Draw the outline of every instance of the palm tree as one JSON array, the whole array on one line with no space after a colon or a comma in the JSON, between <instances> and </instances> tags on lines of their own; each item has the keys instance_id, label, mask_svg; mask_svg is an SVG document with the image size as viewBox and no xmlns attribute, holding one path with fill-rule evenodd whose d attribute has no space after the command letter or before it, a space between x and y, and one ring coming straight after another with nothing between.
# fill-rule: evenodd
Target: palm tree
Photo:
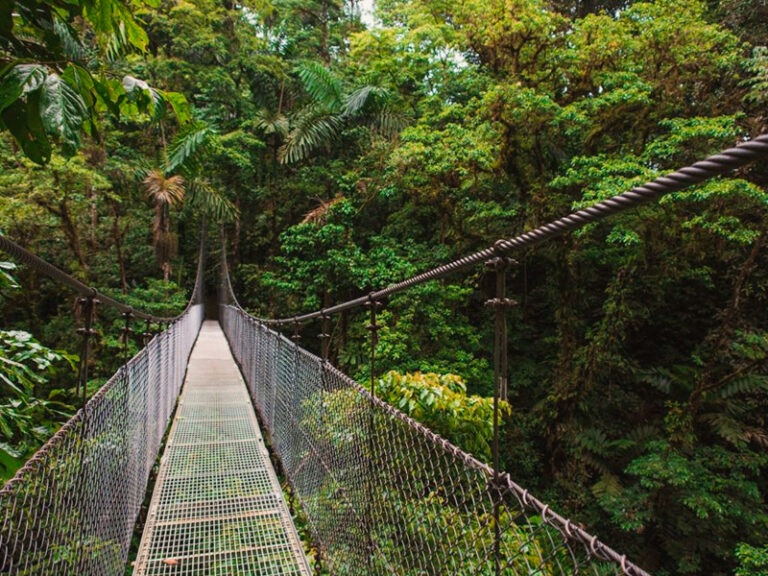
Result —
<instances>
[{"instance_id":1,"label":"palm tree","mask_svg":"<svg viewBox=\"0 0 768 576\"><path fill-rule=\"evenodd\" d=\"M165 282L169 281L171 269L170 261L176 254L178 244L177 235L171 232L170 221L170 209L183 201L185 193L185 182L183 177L179 175L167 176L162 170L151 170L143 181L144 188L154 205L155 213L153 221L153 242L157 260L163 271L163 277Z\"/></svg>"},{"instance_id":2,"label":"palm tree","mask_svg":"<svg viewBox=\"0 0 768 576\"><path fill-rule=\"evenodd\" d=\"M207 179L201 175L203 171L202 159L209 150L209 140L216 132L208 125L199 121L190 123L181 130L170 144L170 155L166 158L163 168L149 171L143 181L143 187L153 203L155 211L153 223L153 242L157 260L163 271L164 282L169 280L171 271L170 260L176 256L178 246L178 236L171 231L170 209L180 205L185 201L199 209L215 220L230 221L237 216L237 210L228 199L211 186Z\"/></svg>"},{"instance_id":3,"label":"palm tree","mask_svg":"<svg viewBox=\"0 0 768 576\"><path fill-rule=\"evenodd\" d=\"M385 89L370 85L359 87L347 92L344 88L343 83L319 62L308 62L299 67L298 73L312 101L293 115L291 127L280 150L280 162L285 163L293 163L306 159L315 150L335 139L345 128L352 124L365 125L386 137L393 137L406 125L405 117L391 110L392 98Z\"/></svg>"}]
</instances>

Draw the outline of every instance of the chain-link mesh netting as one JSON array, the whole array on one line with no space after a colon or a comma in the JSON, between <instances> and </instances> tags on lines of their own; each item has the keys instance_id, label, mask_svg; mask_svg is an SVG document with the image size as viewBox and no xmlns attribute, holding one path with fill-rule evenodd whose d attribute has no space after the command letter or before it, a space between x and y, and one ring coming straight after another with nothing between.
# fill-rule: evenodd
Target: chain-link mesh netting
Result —
<instances>
[{"instance_id":1,"label":"chain-link mesh netting","mask_svg":"<svg viewBox=\"0 0 768 576\"><path fill-rule=\"evenodd\" d=\"M146 491L148 479L182 383L188 358L203 318L203 306L198 304L188 307L186 314L157 336L110 379L26 464L0 491L0 575L62 575L115 576L123 572L137 516Z\"/></svg>"},{"instance_id":2,"label":"chain-link mesh netting","mask_svg":"<svg viewBox=\"0 0 768 576\"><path fill-rule=\"evenodd\" d=\"M221 306L221 322L276 451L309 520L309 524L332 574L352 576L382 574L405 576L444 575L475 576L510 575L611 574L646 575L638 567L528 494L505 474L496 474L487 466L370 394L347 376L264 325L235 306Z\"/></svg>"}]
</instances>

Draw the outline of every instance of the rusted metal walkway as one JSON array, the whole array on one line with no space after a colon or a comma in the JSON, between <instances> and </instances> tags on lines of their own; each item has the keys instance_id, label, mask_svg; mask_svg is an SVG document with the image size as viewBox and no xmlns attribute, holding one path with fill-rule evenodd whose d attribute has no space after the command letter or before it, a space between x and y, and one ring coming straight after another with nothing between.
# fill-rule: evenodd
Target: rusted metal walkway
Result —
<instances>
[{"instance_id":1,"label":"rusted metal walkway","mask_svg":"<svg viewBox=\"0 0 768 576\"><path fill-rule=\"evenodd\" d=\"M192 352L184 386L161 464L134 572L136 576L256 575L263 576L309 575L308 565L260 431L246 388L218 323L206 320Z\"/></svg>"}]
</instances>

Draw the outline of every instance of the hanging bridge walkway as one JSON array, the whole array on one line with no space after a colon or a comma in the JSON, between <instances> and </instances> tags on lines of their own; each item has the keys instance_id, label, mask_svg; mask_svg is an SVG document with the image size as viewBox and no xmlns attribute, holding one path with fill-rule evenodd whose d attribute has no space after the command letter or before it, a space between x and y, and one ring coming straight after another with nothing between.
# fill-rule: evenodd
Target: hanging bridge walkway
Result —
<instances>
[{"instance_id":1,"label":"hanging bridge walkway","mask_svg":"<svg viewBox=\"0 0 768 576\"><path fill-rule=\"evenodd\" d=\"M510 253L717 176L768 155L768 135L764 135L516 237L497 241L494 246L347 302L292 318L260 319L249 315L235 299L223 253L218 322L204 322L202 299L205 248L202 240L195 287L186 311L174 318L159 317L134 309L86 285L0 234L0 251L77 292L83 322L78 387L83 397L82 407L0 490L0 576L118 576L126 573L135 529L169 421L171 425L132 572L137 575L199 576L260 576L326 574L345 576L500 576L601 575L649 576L637 564L529 493L498 467L499 405L506 393L506 273ZM374 396L377 311L388 296L469 268L484 263L496 277L496 292L488 302L496 311L493 463L481 462ZM87 399L89 342L96 323L96 303L116 309L123 317L125 342L138 322L146 322L144 345L97 393ZM370 318L371 380L365 388L328 362L330 315L366 305ZM306 557L257 423L261 422L311 536L312 554ZM315 320L322 321L323 353L316 357L279 331ZM152 323L165 327L152 337L148 328Z\"/></svg>"},{"instance_id":2,"label":"hanging bridge walkway","mask_svg":"<svg viewBox=\"0 0 768 576\"><path fill-rule=\"evenodd\" d=\"M162 459L134 572L138 576L157 576L179 574L252 574L298 576L309 576L309 568L258 425L246 388L218 323L207 320L203 325L190 357L185 381Z\"/></svg>"}]
</instances>

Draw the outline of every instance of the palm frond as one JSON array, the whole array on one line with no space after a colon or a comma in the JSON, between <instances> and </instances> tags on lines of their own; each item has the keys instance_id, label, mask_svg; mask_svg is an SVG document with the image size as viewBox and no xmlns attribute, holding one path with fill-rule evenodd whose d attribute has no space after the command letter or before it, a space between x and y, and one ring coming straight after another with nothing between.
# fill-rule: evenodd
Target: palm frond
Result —
<instances>
[{"instance_id":1,"label":"palm frond","mask_svg":"<svg viewBox=\"0 0 768 576\"><path fill-rule=\"evenodd\" d=\"M210 138L215 132L214 128L204 122L192 122L180 130L169 146L170 156L165 171L166 175L181 170L189 179L200 167L200 155L207 148Z\"/></svg>"},{"instance_id":2,"label":"palm frond","mask_svg":"<svg viewBox=\"0 0 768 576\"><path fill-rule=\"evenodd\" d=\"M353 91L344 98L344 103L342 111L342 116L354 116L364 111L365 107L376 108L384 108L389 97L389 93L384 89L376 86L367 85Z\"/></svg>"},{"instance_id":3,"label":"palm frond","mask_svg":"<svg viewBox=\"0 0 768 576\"><path fill-rule=\"evenodd\" d=\"M216 189L212 187L206 181L198 180L190 182L188 196L190 205L199 209L207 214L210 218L223 223L229 223L235 221L239 215L238 209L229 199Z\"/></svg>"},{"instance_id":4,"label":"palm frond","mask_svg":"<svg viewBox=\"0 0 768 576\"><path fill-rule=\"evenodd\" d=\"M280 149L280 162L284 164L293 163L306 159L317 148L333 140L344 125L343 120L339 117L328 113L318 106L311 106L304 109L296 118L294 127L287 136L284 144Z\"/></svg>"},{"instance_id":5,"label":"palm frond","mask_svg":"<svg viewBox=\"0 0 768 576\"><path fill-rule=\"evenodd\" d=\"M326 202L319 198L320 205L307 213L301 223L302 224L306 224L311 223L322 227L326 223L329 210L344 198L342 195L338 195L330 201Z\"/></svg>"},{"instance_id":6,"label":"palm frond","mask_svg":"<svg viewBox=\"0 0 768 576\"><path fill-rule=\"evenodd\" d=\"M289 122L286 116L281 113L266 109L261 109L256 113L254 121L255 127L260 130L266 135L270 135L274 134L283 136L289 132Z\"/></svg>"},{"instance_id":7,"label":"palm frond","mask_svg":"<svg viewBox=\"0 0 768 576\"><path fill-rule=\"evenodd\" d=\"M392 112L386 108L374 116L371 123L371 128L375 130L386 138L395 138L404 129L408 126L409 118L403 114Z\"/></svg>"},{"instance_id":8,"label":"palm frond","mask_svg":"<svg viewBox=\"0 0 768 576\"><path fill-rule=\"evenodd\" d=\"M185 192L184 177L177 175L168 177L162 172L158 170L152 170L146 176L143 181L143 185L145 190L156 206L167 206L172 207L182 202Z\"/></svg>"},{"instance_id":9,"label":"palm frond","mask_svg":"<svg viewBox=\"0 0 768 576\"><path fill-rule=\"evenodd\" d=\"M341 82L326 68L321 63L312 61L301 64L297 70L300 78L304 84L307 93L311 96L315 103L319 104L327 108L331 112L339 112L343 105L343 88Z\"/></svg>"}]
</instances>

